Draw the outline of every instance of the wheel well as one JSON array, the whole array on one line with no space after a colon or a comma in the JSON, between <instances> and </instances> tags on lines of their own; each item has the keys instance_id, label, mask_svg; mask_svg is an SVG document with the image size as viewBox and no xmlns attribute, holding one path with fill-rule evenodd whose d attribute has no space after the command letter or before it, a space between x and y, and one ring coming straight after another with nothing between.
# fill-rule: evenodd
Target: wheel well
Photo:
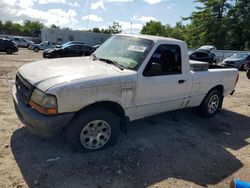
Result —
<instances>
[{"instance_id":1,"label":"wheel well","mask_svg":"<svg viewBox=\"0 0 250 188\"><path fill-rule=\"evenodd\" d=\"M212 90L216 89L220 92L222 96L222 101L224 97L223 95L224 89L225 88L221 85L218 85L214 87L209 90L206 95L203 99L201 103L204 101L207 96Z\"/></svg>"},{"instance_id":2,"label":"wheel well","mask_svg":"<svg viewBox=\"0 0 250 188\"><path fill-rule=\"evenodd\" d=\"M210 89L208 93L214 89L215 89L219 90L223 97L224 87L222 85L218 85L216 86L211 89Z\"/></svg>"},{"instance_id":3,"label":"wheel well","mask_svg":"<svg viewBox=\"0 0 250 188\"><path fill-rule=\"evenodd\" d=\"M85 107L81 109L78 113L83 113L81 112L86 111L93 108L104 108L110 111L120 118L120 129L125 133L127 133L127 124L129 120L127 116L126 118L125 112L121 105L115 102L107 101L101 101L103 102L98 102Z\"/></svg>"}]
</instances>

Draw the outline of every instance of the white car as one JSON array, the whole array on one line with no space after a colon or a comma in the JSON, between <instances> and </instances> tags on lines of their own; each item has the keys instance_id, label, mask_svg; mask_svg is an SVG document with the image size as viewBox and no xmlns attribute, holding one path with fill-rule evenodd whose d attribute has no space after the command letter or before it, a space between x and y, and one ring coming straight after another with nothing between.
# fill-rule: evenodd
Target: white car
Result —
<instances>
[{"instance_id":1,"label":"white car","mask_svg":"<svg viewBox=\"0 0 250 188\"><path fill-rule=\"evenodd\" d=\"M10 40L17 44L18 47L27 47L27 48L32 44L34 44L34 42L30 41L20 37L12 37L14 38L10 38Z\"/></svg>"},{"instance_id":2,"label":"white car","mask_svg":"<svg viewBox=\"0 0 250 188\"><path fill-rule=\"evenodd\" d=\"M43 50L55 47L56 46L54 42L46 41L43 42L39 44L31 44L28 48L28 49L33 50L35 51L33 52L40 52L38 51Z\"/></svg>"},{"instance_id":3,"label":"white car","mask_svg":"<svg viewBox=\"0 0 250 188\"><path fill-rule=\"evenodd\" d=\"M120 130L126 131L127 122L168 111L192 107L197 107L200 115L207 118L212 117L221 109L224 97L233 93L238 79L238 70L233 68L222 68L218 66L212 69L208 69L208 63L189 61L187 46L185 42L178 40L155 36L114 35L98 48L91 57L64 58L45 60L24 65L17 71L16 82L12 90L16 112L19 118L25 125L28 130L34 134L45 137L50 137L66 131L67 138L78 151L94 151L103 149L114 144Z\"/></svg>"}]
</instances>

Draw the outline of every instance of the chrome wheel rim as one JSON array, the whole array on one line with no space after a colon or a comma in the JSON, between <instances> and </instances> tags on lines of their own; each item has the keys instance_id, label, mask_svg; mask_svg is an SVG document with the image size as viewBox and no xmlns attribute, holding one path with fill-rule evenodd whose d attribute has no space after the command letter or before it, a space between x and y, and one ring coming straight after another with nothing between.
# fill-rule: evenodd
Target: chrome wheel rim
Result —
<instances>
[{"instance_id":1,"label":"chrome wheel rim","mask_svg":"<svg viewBox=\"0 0 250 188\"><path fill-rule=\"evenodd\" d=\"M89 149L94 150L98 149L102 147L109 141L111 134L111 128L109 124L106 121L102 120L95 120L90 122L85 126L84 127L81 132L80 137L81 144L85 147Z\"/></svg>"},{"instance_id":2,"label":"chrome wheel rim","mask_svg":"<svg viewBox=\"0 0 250 188\"><path fill-rule=\"evenodd\" d=\"M218 95L213 95L210 99L208 103L208 110L210 114L215 113L219 106L219 99Z\"/></svg>"}]
</instances>

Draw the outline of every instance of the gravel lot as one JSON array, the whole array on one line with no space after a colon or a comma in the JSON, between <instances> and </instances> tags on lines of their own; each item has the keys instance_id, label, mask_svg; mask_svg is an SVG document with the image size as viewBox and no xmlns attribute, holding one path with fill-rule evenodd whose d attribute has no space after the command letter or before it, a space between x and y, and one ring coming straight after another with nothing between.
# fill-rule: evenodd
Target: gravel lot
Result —
<instances>
[{"instance_id":1,"label":"gravel lot","mask_svg":"<svg viewBox=\"0 0 250 188\"><path fill-rule=\"evenodd\" d=\"M91 187L95 188L112 187L134 187L138 188L143 187L227 187L232 179L238 178L250 182L250 81L245 77L245 72L241 72L235 95L225 98L223 109L216 117L208 120L197 117L193 109L165 113L131 123L128 129L128 136L121 133L117 145L107 150L93 153L81 154L73 152L63 136L47 140L31 135L18 120L14 112L11 94L11 88L16 70L22 65L29 62L41 59L43 54L21 49L18 54L12 55L0 54L0 144L0 187L75 187Z\"/></svg>"}]
</instances>

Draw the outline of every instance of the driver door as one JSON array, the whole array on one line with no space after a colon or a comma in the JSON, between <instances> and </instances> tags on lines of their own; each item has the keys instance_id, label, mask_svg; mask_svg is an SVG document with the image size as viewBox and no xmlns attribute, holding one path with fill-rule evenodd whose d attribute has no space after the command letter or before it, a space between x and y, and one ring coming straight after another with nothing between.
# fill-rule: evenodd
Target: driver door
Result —
<instances>
[{"instance_id":1,"label":"driver door","mask_svg":"<svg viewBox=\"0 0 250 188\"><path fill-rule=\"evenodd\" d=\"M159 46L154 53L148 63L143 72L144 75L138 76L138 89L136 99L136 110L137 118L143 118L143 117L160 113L181 108L183 100L186 96L188 92L187 89L188 85L187 78L187 74L182 72L182 61L181 48L177 45L164 45Z\"/></svg>"}]
</instances>

